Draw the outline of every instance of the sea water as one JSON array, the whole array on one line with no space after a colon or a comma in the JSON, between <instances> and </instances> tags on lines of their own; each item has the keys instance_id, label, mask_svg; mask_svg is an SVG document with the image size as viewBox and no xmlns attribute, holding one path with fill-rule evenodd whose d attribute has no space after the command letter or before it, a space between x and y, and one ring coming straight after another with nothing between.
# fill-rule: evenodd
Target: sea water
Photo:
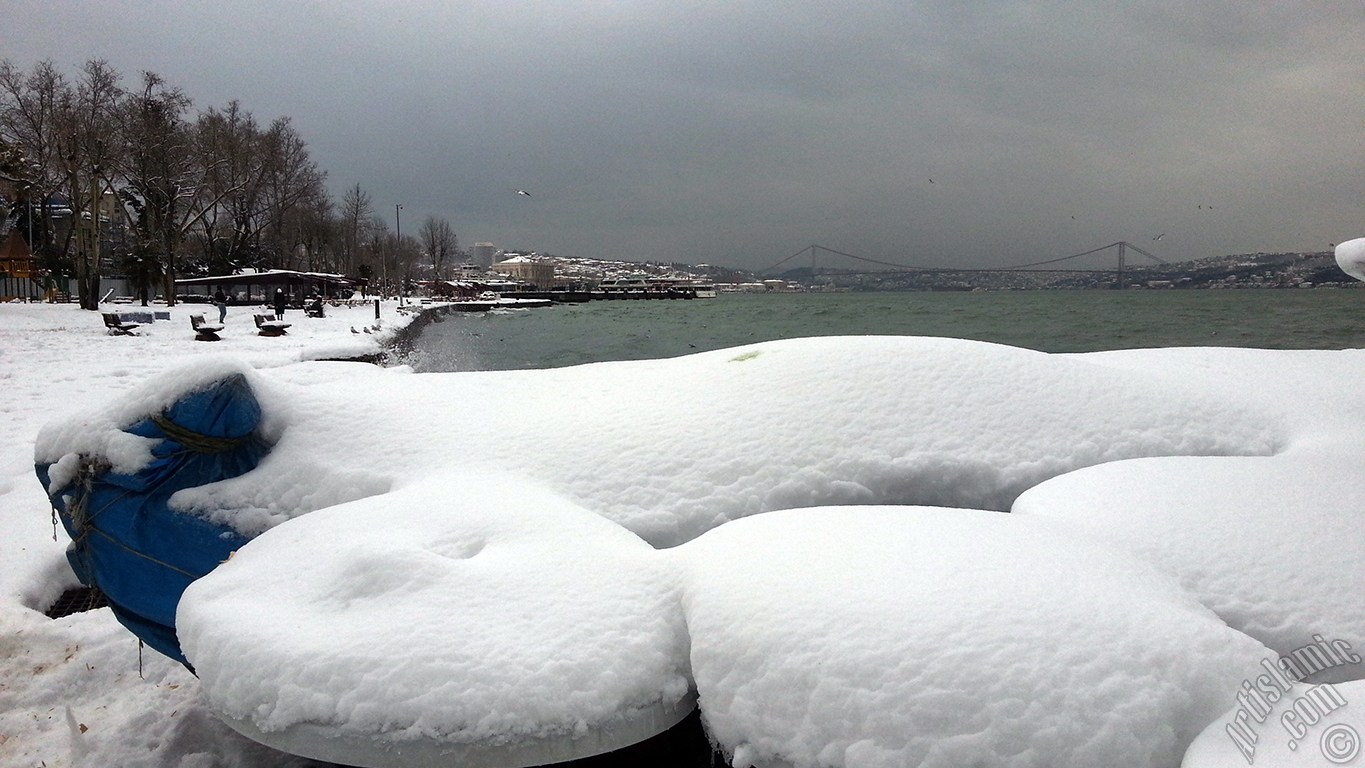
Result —
<instances>
[{"instance_id":1,"label":"sea water","mask_svg":"<svg viewBox=\"0 0 1365 768\"><path fill-rule=\"evenodd\" d=\"M533 309L449 314L423 329L406 361L419 371L505 370L555 367L600 361L662 358L777 339L833 335L916 335L952 337L1000 343L1048 352L1074 352L1174 346L1230 346L1281 349L1336 349L1365 347L1365 289L1264 289L1260 290L1186 290L723 294L715 299L597 301Z\"/></svg>"}]
</instances>

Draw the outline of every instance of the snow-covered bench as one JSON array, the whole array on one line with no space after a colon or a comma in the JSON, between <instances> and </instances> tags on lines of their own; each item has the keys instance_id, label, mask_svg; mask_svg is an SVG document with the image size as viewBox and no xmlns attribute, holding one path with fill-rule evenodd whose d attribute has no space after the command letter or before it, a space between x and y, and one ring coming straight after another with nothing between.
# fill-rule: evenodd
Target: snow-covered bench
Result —
<instances>
[{"instance_id":1,"label":"snow-covered bench","mask_svg":"<svg viewBox=\"0 0 1365 768\"><path fill-rule=\"evenodd\" d=\"M277 336L286 334L290 323L286 323L281 320L277 320L268 315L260 314L255 314L254 319L259 335L266 336Z\"/></svg>"},{"instance_id":2,"label":"snow-covered bench","mask_svg":"<svg viewBox=\"0 0 1365 768\"><path fill-rule=\"evenodd\" d=\"M116 313L101 313L109 335L137 335L136 331L141 325L141 323L133 322L126 322Z\"/></svg>"},{"instance_id":3,"label":"snow-covered bench","mask_svg":"<svg viewBox=\"0 0 1365 768\"><path fill-rule=\"evenodd\" d=\"M190 322L192 327L196 334L195 340L200 341L218 341L222 339L217 334L224 329L224 325L207 323L203 314L190 315Z\"/></svg>"}]
</instances>

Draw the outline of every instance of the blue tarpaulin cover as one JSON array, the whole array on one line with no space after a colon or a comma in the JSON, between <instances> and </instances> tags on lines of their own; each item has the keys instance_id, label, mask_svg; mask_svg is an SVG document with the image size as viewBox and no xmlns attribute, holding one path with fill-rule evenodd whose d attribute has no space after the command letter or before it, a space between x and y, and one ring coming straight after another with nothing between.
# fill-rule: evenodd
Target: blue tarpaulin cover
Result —
<instances>
[{"instance_id":1,"label":"blue tarpaulin cover","mask_svg":"<svg viewBox=\"0 0 1365 768\"><path fill-rule=\"evenodd\" d=\"M175 633L175 614L180 597L191 582L209 572L249 539L232 528L168 508L169 498L178 491L242 475L256 466L270 448L256 433L262 409L243 374L235 374L185 396L164 411L124 428L127 433L161 440L152 450L154 460L137 474L120 475L86 457L74 481L61 488L50 488L49 465L37 464L36 471L72 540L66 555L80 582L103 591L117 619L149 646L187 666Z\"/></svg>"}]
</instances>

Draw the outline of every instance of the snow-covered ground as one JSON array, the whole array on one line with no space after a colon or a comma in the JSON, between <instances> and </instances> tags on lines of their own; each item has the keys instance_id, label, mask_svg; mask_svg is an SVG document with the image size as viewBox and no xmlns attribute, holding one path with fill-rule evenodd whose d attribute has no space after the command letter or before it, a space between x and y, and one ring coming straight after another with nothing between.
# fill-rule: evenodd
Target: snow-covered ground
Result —
<instances>
[{"instance_id":1,"label":"snow-covered ground","mask_svg":"<svg viewBox=\"0 0 1365 768\"><path fill-rule=\"evenodd\" d=\"M268 742L320 755L397 762L394 751L429 744L495 765L499 749L529 756L697 701L710 734L737 765L852 766L1176 766L1198 733L1231 732L1190 761L1272 756L1290 737L1321 754L1318 731L1359 722L1318 718L1291 732L1247 699L1280 656L1337 684L1309 702L1320 707L1361 694L1365 640L1365 350L1281 351L1200 348L1055 355L960 340L878 337L787 340L678 358L537 371L432 374L308 360L361 355L402 322L390 304L375 335L372 306L296 321L287 338L256 338L246 311L232 313L220 344L195 343L182 314L136 338L106 337L97 316L67 307L0 305L1 406L11 439L0 448L0 649L0 764L273 766L290 762L227 729L213 713ZM72 581L32 465L84 451L112 451L111 431L200 381L241 370L262 403L272 452L252 474L179 494L176 506L260 536L187 592L178 617L182 643L203 681L149 651L139 663L136 641L102 610L49 621L38 612ZM113 459L136 465L146 451L124 440Z\"/></svg>"},{"instance_id":2,"label":"snow-covered ground","mask_svg":"<svg viewBox=\"0 0 1365 768\"><path fill-rule=\"evenodd\" d=\"M170 310L173 320L153 323L135 337L108 336L100 316L72 305L0 304L0 466L0 766L264 766L308 763L259 747L225 728L199 702L199 683L182 667L149 650L142 654L140 671L138 642L105 609L51 621L40 612L75 582L65 561L66 535L53 525L46 500L33 472L35 438L43 424L75 410L110 401L142 383L162 378L167 370L227 356L263 368L288 366L304 359L353 357L380 351L379 339L411 321L392 301L383 303L377 334L373 304L352 308L328 308L327 317L310 320L297 311L288 312L289 335L273 338L257 336L250 307L230 307L220 342L195 342L188 316L201 313L215 322L218 310L205 305L180 305ZM140 306L106 305L104 311L139 311Z\"/></svg>"}]
</instances>

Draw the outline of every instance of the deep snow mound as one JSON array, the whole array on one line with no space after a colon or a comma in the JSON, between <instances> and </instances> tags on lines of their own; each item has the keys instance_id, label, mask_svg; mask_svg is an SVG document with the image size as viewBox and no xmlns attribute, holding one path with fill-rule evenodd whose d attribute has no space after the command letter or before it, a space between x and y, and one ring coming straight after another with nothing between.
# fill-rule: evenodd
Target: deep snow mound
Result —
<instances>
[{"instance_id":1,"label":"deep snow mound","mask_svg":"<svg viewBox=\"0 0 1365 768\"><path fill-rule=\"evenodd\" d=\"M775 512L724 526L674 550L686 574L684 603L703 722L739 766L1173 766L1200 728L1223 710L1246 671L1269 652L1259 643L1231 629L1150 565L1106 546L1085 543L1047 521L986 511L890 507L845 507Z\"/></svg>"},{"instance_id":2,"label":"deep snow mound","mask_svg":"<svg viewBox=\"0 0 1365 768\"><path fill-rule=\"evenodd\" d=\"M624 747L667 729L694 709L686 657L687 640L669 566L649 545L607 520L517 479L451 474L387 494L318 512L269 530L187 591L177 617L183 647L200 676L208 703L229 725L258 741L294 753L347 764L508 766L549 764Z\"/></svg>"},{"instance_id":3,"label":"deep snow mound","mask_svg":"<svg viewBox=\"0 0 1365 768\"><path fill-rule=\"evenodd\" d=\"M1085 466L1144 455L1268 455L1276 450L1284 430L1275 411L1132 371L1117 371L1088 361L981 342L915 337L829 337L772 342L666 360L603 363L556 370L413 375L341 364L310 364L258 372L254 378L274 452L248 476L181 492L173 501L181 509L199 513L251 535L298 515L385 491L396 482L457 468L508 470L533 480L630 529L656 546L675 546L727 521L777 509L837 504L918 504L1006 510L1020 493L1043 480ZM40 459L56 463L79 445L98 445L97 441L41 440Z\"/></svg>"},{"instance_id":4,"label":"deep snow mound","mask_svg":"<svg viewBox=\"0 0 1365 768\"><path fill-rule=\"evenodd\" d=\"M1342 270L1358 280L1365 281L1365 238L1358 238L1338 244L1334 250L1334 256L1337 263Z\"/></svg>"},{"instance_id":5,"label":"deep snow mound","mask_svg":"<svg viewBox=\"0 0 1365 768\"><path fill-rule=\"evenodd\" d=\"M1185 587L1233 627L1267 644L1281 655L1292 657L1315 645L1314 635L1365 650L1365 513L1365 445L1357 439L1349 443L1305 446L1271 457L1201 457L1137 459L1090 467L1045 482L1019 496L1012 511L1051 519L1089 537L1134 553L1180 580ZM1365 663L1328 664L1313 656L1304 676L1317 683L1365 678Z\"/></svg>"}]
</instances>

